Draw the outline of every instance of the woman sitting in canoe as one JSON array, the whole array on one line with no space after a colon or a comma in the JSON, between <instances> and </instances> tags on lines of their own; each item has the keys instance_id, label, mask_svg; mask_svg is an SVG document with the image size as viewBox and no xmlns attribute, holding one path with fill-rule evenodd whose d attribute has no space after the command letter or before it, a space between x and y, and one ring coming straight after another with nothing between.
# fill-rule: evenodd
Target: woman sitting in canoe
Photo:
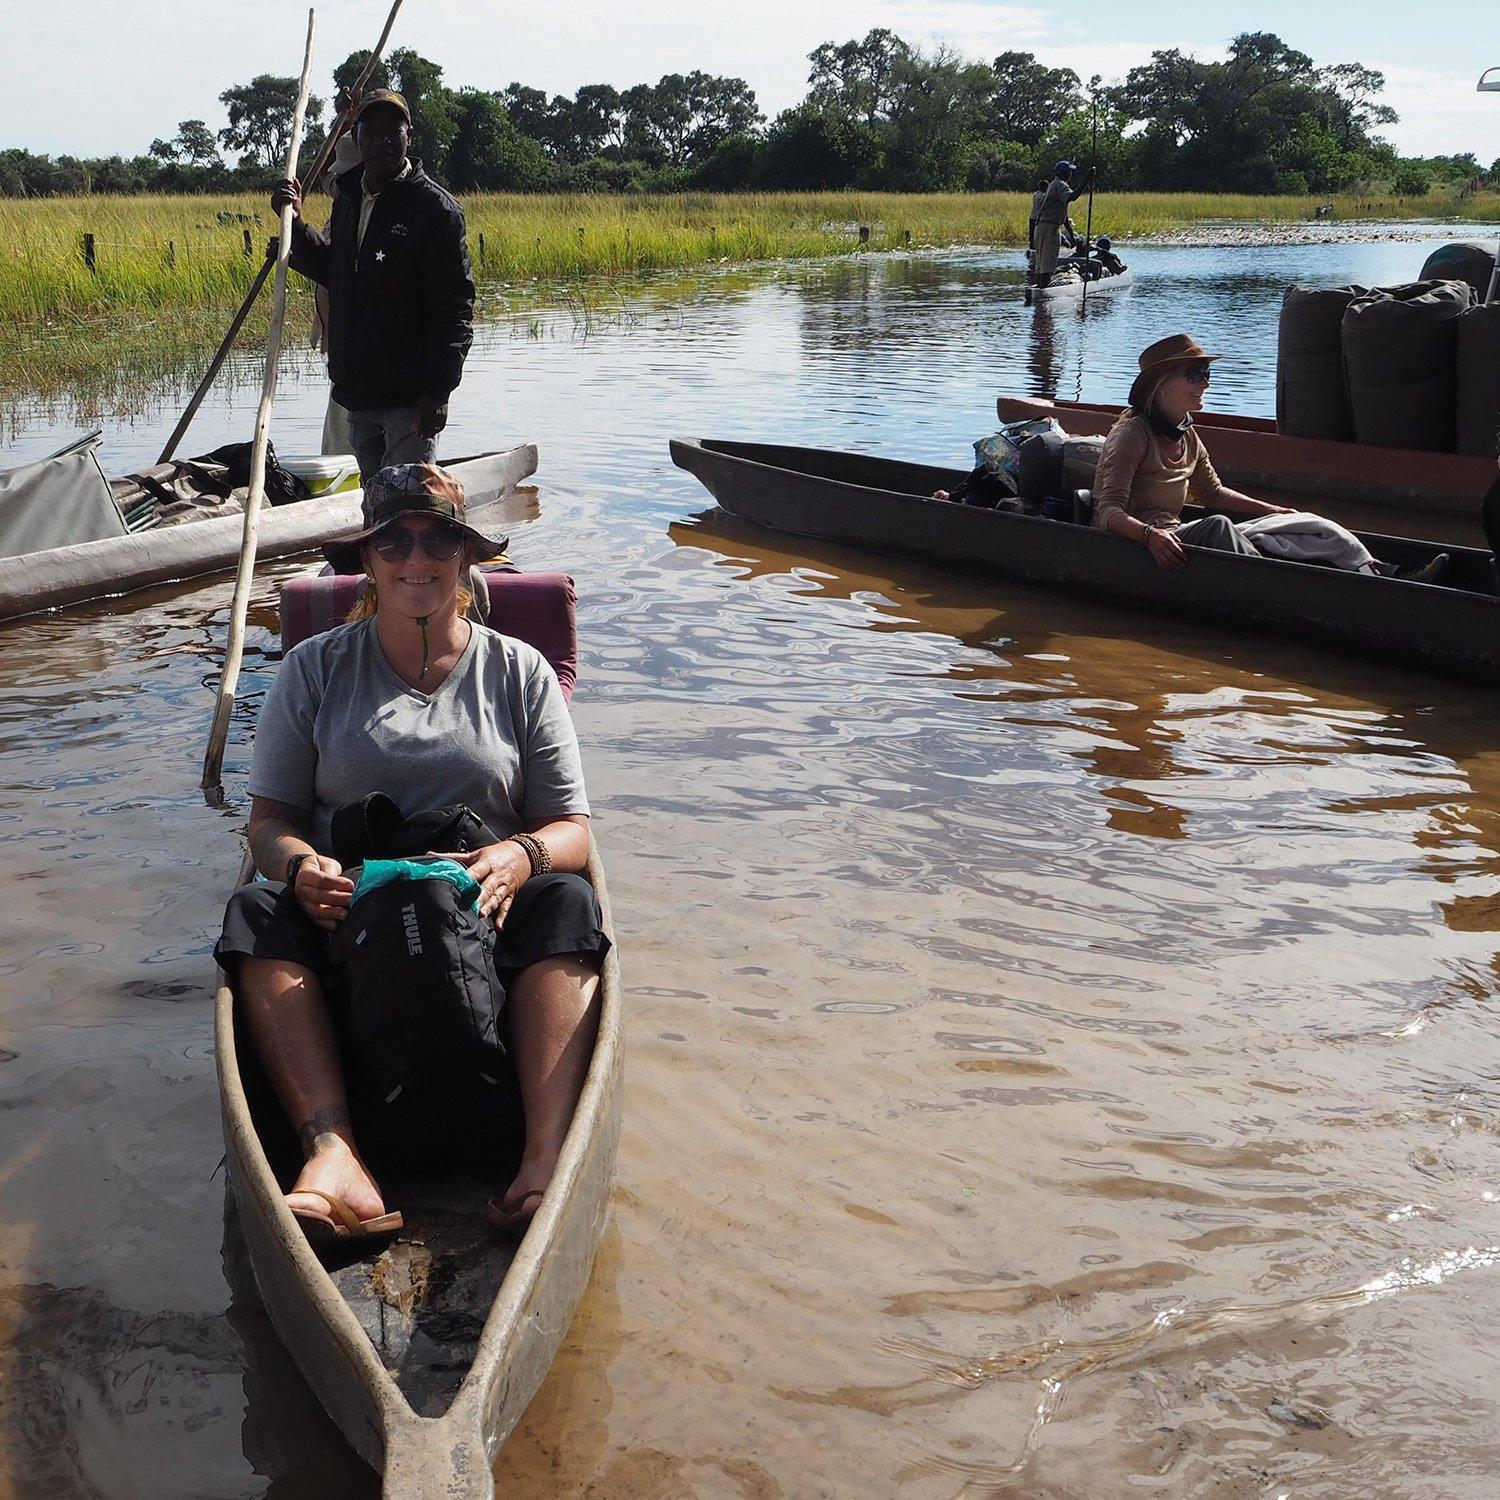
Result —
<instances>
[{"instance_id":1,"label":"woman sitting in canoe","mask_svg":"<svg viewBox=\"0 0 1500 1500\"><path fill-rule=\"evenodd\" d=\"M1331 520L1254 499L1223 485L1192 423L1191 414L1202 409L1214 358L1184 333L1152 343L1139 357L1139 372L1129 392L1129 405L1106 438L1093 484L1093 523L1145 547L1160 567L1177 570L1188 562L1183 544L1253 556L1267 555L1384 575L1395 570L1379 562L1355 535ZM1445 553L1408 576L1419 582L1437 582L1449 564ZM1182 524L1180 515L1189 500L1214 513Z\"/></svg>"},{"instance_id":2,"label":"woman sitting in canoe","mask_svg":"<svg viewBox=\"0 0 1500 1500\"><path fill-rule=\"evenodd\" d=\"M588 809L575 732L553 670L535 648L467 620L461 583L471 562L499 556L502 547L465 523L460 482L434 466L411 464L382 469L364 490L364 530L324 549L338 572L365 571L370 581L350 622L305 641L288 653L260 714L250 774L249 844L257 868L270 883L245 886L230 899L217 955L235 980L244 1021L266 1075L299 1138L305 1162L287 1201L314 1242L391 1232L402 1226L361 1155L354 1128L367 1101L356 1096L353 1119L335 1017L325 997L330 937L348 916L355 885L332 854L334 813L377 792L388 792L408 818L465 804L499 840L468 852L440 850L478 882L477 913L498 928L493 960L504 990L503 1016L525 1121L525 1148L512 1184L487 1212L501 1228L523 1228L548 1184L584 1080L597 1024L600 964L609 946L593 889L581 876L589 852ZM485 1141L486 1105L467 1108L445 1094L436 1104L441 1138L416 1144L444 1162Z\"/></svg>"}]
</instances>

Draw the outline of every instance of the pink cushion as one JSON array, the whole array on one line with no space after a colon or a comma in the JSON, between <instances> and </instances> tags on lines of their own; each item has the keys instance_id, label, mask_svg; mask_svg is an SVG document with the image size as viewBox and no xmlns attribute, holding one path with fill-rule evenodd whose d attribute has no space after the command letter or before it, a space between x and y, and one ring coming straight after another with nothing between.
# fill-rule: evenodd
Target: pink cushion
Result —
<instances>
[{"instance_id":1,"label":"pink cushion","mask_svg":"<svg viewBox=\"0 0 1500 1500\"><path fill-rule=\"evenodd\" d=\"M485 575L489 596L489 625L503 633L525 641L541 652L553 666L565 697L571 698L577 675L576 593L572 577L562 573L493 572ZM344 621L364 583L362 575L297 576L282 585L280 599L282 646L285 650Z\"/></svg>"}]
</instances>

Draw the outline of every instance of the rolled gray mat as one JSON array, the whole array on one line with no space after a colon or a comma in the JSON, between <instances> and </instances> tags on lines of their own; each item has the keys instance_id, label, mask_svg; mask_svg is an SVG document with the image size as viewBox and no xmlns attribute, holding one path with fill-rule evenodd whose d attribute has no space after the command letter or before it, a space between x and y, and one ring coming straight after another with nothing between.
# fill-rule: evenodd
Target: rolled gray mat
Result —
<instances>
[{"instance_id":1,"label":"rolled gray mat","mask_svg":"<svg viewBox=\"0 0 1500 1500\"><path fill-rule=\"evenodd\" d=\"M1355 435L1345 384L1341 323L1350 303L1370 290L1359 285L1320 289L1295 284L1284 292L1279 324L1276 396L1277 431L1293 436L1350 441Z\"/></svg>"},{"instance_id":2,"label":"rolled gray mat","mask_svg":"<svg viewBox=\"0 0 1500 1500\"><path fill-rule=\"evenodd\" d=\"M1494 458L1497 454L1497 435L1500 431L1500 303L1489 303L1466 310L1457 321L1456 372L1456 451Z\"/></svg>"},{"instance_id":3,"label":"rolled gray mat","mask_svg":"<svg viewBox=\"0 0 1500 1500\"><path fill-rule=\"evenodd\" d=\"M1456 439L1456 352L1459 315L1473 304L1473 290L1465 281L1433 281L1374 289L1349 303L1341 322L1345 377L1356 442L1429 451L1453 452Z\"/></svg>"}]
</instances>

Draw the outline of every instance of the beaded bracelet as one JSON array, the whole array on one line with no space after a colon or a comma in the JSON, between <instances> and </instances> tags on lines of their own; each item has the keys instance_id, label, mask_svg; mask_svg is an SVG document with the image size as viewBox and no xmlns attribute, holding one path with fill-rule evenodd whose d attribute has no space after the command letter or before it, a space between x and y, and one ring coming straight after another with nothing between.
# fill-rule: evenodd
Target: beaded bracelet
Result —
<instances>
[{"instance_id":1,"label":"beaded bracelet","mask_svg":"<svg viewBox=\"0 0 1500 1500\"><path fill-rule=\"evenodd\" d=\"M527 833L517 833L510 836L507 841L517 842L527 854L533 877L546 873L551 870L552 863L550 852L542 841Z\"/></svg>"}]
</instances>

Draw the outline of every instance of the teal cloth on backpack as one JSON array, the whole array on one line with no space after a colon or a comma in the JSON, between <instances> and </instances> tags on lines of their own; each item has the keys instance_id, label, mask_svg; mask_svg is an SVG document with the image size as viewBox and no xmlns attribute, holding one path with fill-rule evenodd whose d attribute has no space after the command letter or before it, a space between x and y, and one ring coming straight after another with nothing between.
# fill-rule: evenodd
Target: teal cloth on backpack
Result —
<instances>
[{"instance_id":1,"label":"teal cloth on backpack","mask_svg":"<svg viewBox=\"0 0 1500 1500\"><path fill-rule=\"evenodd\" d=\"M475 906L481 887L463 866L452 860L378 859L364 862L351 899L351 904L370 892L383 886L401 880L440 879L452 884L465 904L470 907Z\"/></svg>"}]
</instances>

